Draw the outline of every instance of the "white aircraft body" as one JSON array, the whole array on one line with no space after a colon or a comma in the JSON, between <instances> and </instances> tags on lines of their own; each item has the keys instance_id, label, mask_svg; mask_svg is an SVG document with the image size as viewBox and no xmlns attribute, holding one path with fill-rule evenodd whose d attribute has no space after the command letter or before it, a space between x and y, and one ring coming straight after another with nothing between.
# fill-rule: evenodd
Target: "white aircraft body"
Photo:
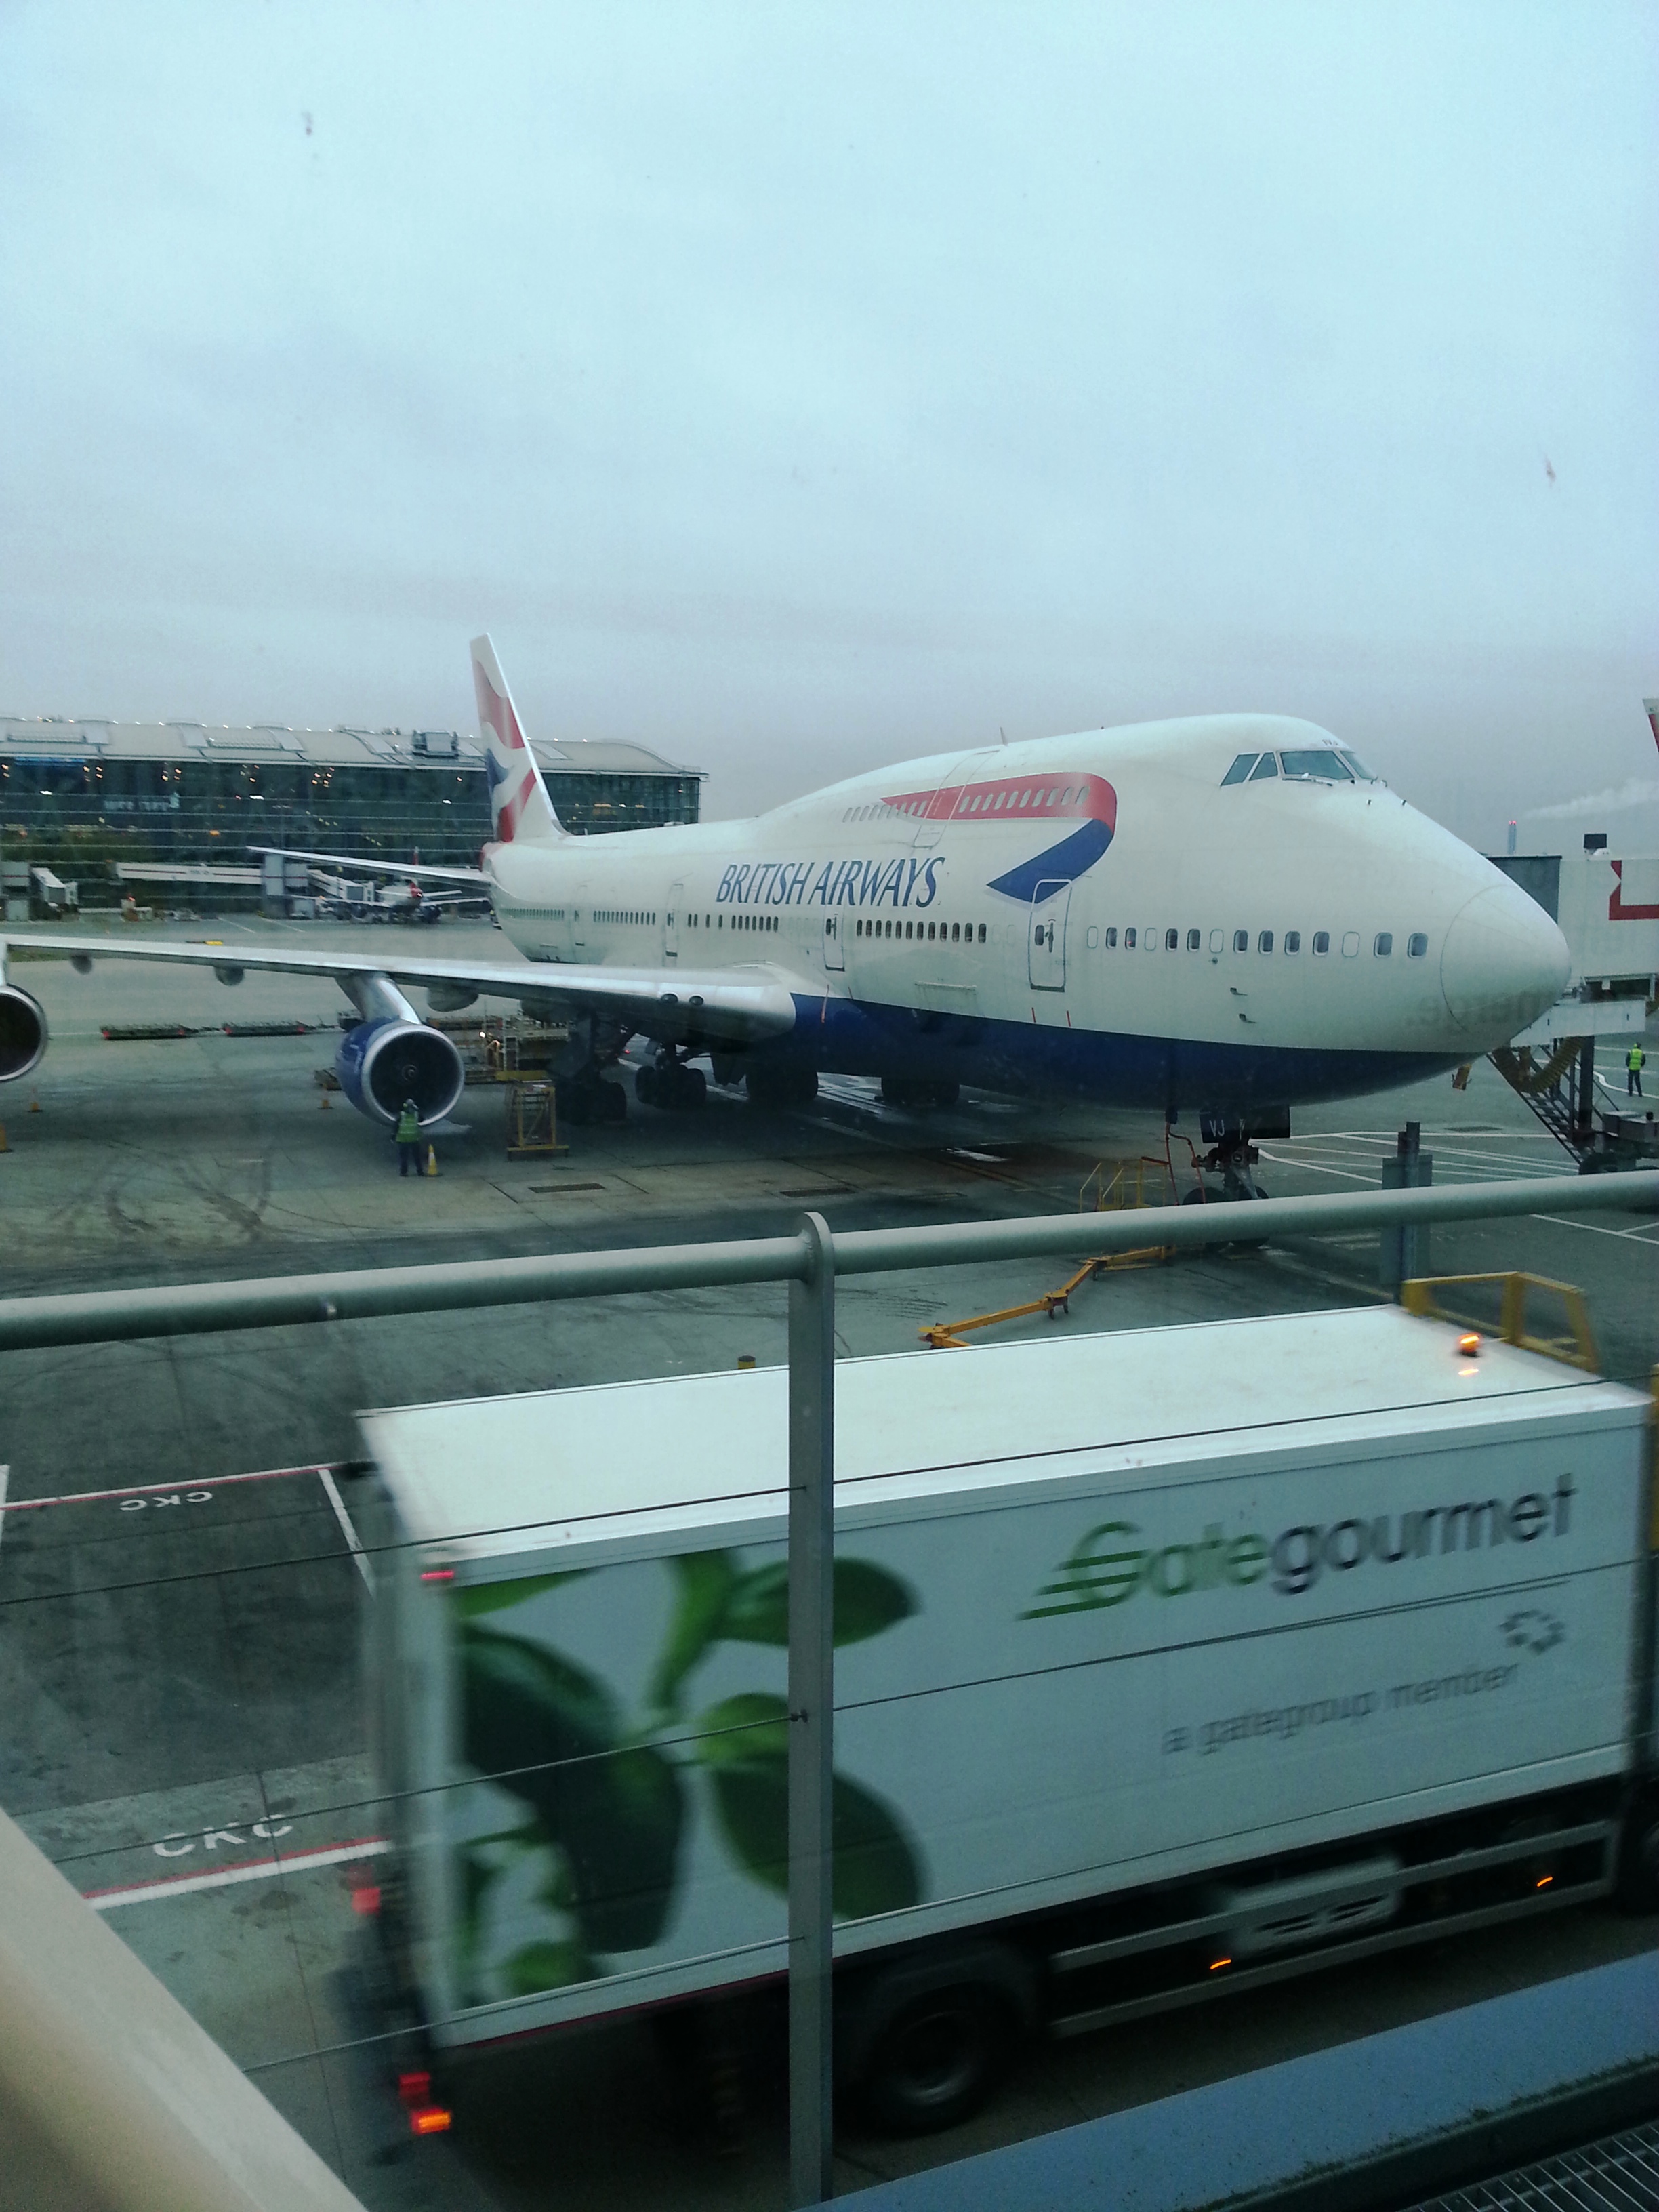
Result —
<instances>
[{"instance_id":1,"label":"white aircraft body","mask_svg":"<svg viewBox=\"0 0 1659 2212\"><path fill-rule=\"evenodd\" d=\"M877 1076L897 1100L948 1102L959 1085L1154 1110L1229 1142L1280 1124L1291 1106L1413 1082L1501 1046L1558 998L1569 975L1568 946L1547 915L1488 861L1407 805L1324 730L1265 714L1220 714L941 753L832 786L751 818L574 838L559 825L489 638L471 647L495 830L479 872L421 867L421 878L485 887L518 964L157 944L30 934L85 967L104 957L209 965L230 983L250 969L332 975L363 1017L339 1047L340 1079L354 1105L385 1122L412 1096L426 1125L442 1120L461 1097L463 1066L449 1038L424 1024L404 991L422 986L434 1012L456 1012L483 994L573 1024L560 1095L568 1116L623 1111L621 1086L599 1079L634 1037L651 1042L637 1094L665 1108L702 1099L700 1058L774 1104L810 1098L820 1072ZM46 1019L33 999L12 985L0 991L0 1080L26 1075L46 1048Z\"/></svg>"}]
</instances>

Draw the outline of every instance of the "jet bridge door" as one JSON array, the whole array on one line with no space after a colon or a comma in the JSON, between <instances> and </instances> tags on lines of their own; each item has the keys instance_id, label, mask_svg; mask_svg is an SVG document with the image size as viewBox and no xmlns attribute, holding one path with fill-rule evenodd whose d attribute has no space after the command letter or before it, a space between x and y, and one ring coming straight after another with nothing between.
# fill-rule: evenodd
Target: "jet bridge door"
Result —
<instances>
[{"instance_id":1,"label":"jet bridge door","mask_svg":"<svg viewBox=\"0 0 1659 2212\"><path fill-rule=\"evenodd\" d=\"M1034 989L1062 991L1066 983L1066 933L1072 885L1070 881L1042 881L1036 885L1032 899L1028 933L1030 983Z\"/></svg>"}]
</instances>

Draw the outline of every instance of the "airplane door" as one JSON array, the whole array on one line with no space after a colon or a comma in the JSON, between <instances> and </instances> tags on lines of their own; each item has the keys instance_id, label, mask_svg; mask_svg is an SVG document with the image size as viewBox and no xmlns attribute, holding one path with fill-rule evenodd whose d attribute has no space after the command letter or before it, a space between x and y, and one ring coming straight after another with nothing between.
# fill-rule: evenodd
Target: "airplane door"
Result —
<instances>
[{"instance_id":1,"label":"airplane door","mask_svg":"<svg viewBox=\"0 0 1659 2212\"><path fill-rule=\"evenodd\" d=\"M684 896L684 884L683 881L671 884L668 895L668 902L665 915L664 956L665 960L677 960L679 950L679 936L681 915Z\"/></svg>"},{"instance_id":2,"label":"airplane door","mask_svg":"<svg viewBox=\"0 0 1659 2212\"><path fill-rule=\"evenodd\" d=\"M1028 936L1030 981L1034 989L1064 990L1066 981L1066 930L1072 887L1071 882L1039 882L1033 896Z\"/></svg>"},{"instance_id":3,"label":"airplane door","mask_svg":"<svg viewBox=\"0 0 1659 2212\"><path fill-rule=\"evenodd\" d=\"M824 964L827 970L843 971L846 965L840 929L840 916L835 913L824 915L823 945Z\"/></svg>"},{"instance_id":4,"label":"airplane door","mask_svg":"<svg viewBox=\"0 0 1659 2212\"><path fill-rule=\"evenodd\" d=\"M579 960L585 955L589 885L586 881L576 884L572 908L571 939L574 954Z\"/></svg>"}]
</instances>

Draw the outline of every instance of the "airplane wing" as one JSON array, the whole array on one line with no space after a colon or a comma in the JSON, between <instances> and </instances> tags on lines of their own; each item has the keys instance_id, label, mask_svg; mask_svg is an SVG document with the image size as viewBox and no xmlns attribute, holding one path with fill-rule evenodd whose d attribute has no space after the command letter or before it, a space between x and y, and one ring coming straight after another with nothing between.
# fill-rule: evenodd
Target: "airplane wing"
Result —
<instances>
[{"instance_id":1,"label":"airplane wing","mask_svg":"<svg viewBox=\"0 0 1659 2212\"><path fill-rule=\"evenodd\" d=\"M246 850L253 855L283 857L328 866L356 870L371 875L387 875L477 886L480 894L486 894L490 878L481 870L376 860L286 848L248 846Z\"/></svg>"},{"instance_id":2,"label":"airplane wing","mask_svg":"<svg viewBox=\"0 0 1659 2212\"><path fill-rule=\"evenodd\" d=\"M769 964L706 971L688 968L629 969L535 962L496 964L424 959L378 948L349 957L227 944L130 943L119 940L30 933L10 940L18 946L64 954L77 963L124 958L213 969L222 981L236 982L248 971L323 976L341 983L348 977L381 975L402 986L435 987L454 1004L459 994L535 1001L624 1021L636 1032L677 1043L694 1035L743 1043L787 1034L795 1024L794 991L820 998L822 988ZM0 971L8 942L0 933Z\"/></svg>"}]
</instances>

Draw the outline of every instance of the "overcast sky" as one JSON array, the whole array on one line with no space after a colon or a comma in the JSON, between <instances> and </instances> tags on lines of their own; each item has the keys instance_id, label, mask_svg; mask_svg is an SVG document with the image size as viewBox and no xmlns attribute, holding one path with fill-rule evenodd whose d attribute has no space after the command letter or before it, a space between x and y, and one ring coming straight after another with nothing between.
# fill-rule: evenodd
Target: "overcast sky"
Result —
<instances>
[{"instance_id":1,"label":"overcast sky","mask_svg":"<svg viewBox=\"0 0 1659 2212\"><path fill-rule=\"evenodd\" d=\"M1166 714L1255 708L1306 714L1339 731L1413 799L1489 849L1518 812L1524 849L1577 838L1579 816L1526 821L1528 809L1595 799L1583 823L1659 849L1659 762L1640 702L1659 690L1659 10L1651 5L1016 5L298 6L78 6L0 7L0 712L474 727L465 640L487 626L537 734L635 738L712 771L707 811L730 816L905 754Z\"/></svg>"}]
</instances>

